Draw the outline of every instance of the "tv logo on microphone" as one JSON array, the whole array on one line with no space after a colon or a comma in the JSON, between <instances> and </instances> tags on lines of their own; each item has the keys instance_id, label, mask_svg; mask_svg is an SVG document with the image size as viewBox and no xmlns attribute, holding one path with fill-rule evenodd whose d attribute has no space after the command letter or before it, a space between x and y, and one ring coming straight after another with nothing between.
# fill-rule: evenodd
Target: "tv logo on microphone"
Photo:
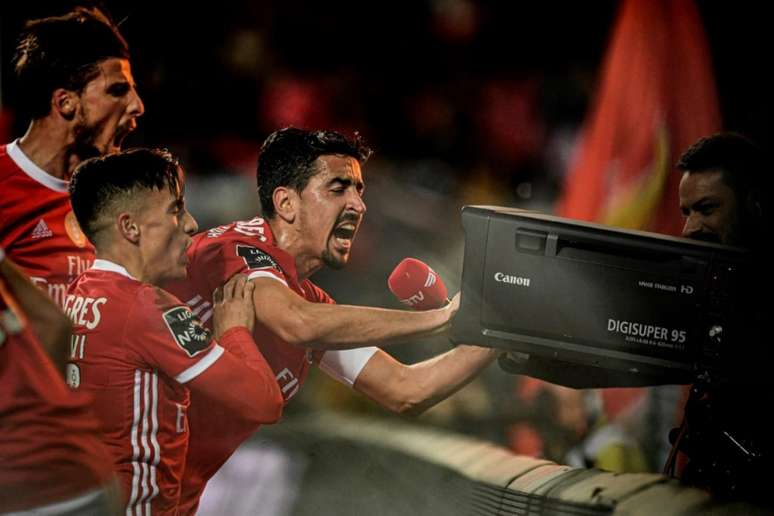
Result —
<instances>
[{"instance_id":1,"label":"tv logo on microphone","mask_svg":"<svg viewBox=\"0 0 774 516\"><path fill-rule=\"evenodd\" d=\"M426 299L421 289L417 293L405 299L400 299L400 302L412 308ZM427 277L424 283L424 287L427 288L432 286L436 283L437 279L437 275L431 270L429 269Z\"/></svg>"}]
</instances>

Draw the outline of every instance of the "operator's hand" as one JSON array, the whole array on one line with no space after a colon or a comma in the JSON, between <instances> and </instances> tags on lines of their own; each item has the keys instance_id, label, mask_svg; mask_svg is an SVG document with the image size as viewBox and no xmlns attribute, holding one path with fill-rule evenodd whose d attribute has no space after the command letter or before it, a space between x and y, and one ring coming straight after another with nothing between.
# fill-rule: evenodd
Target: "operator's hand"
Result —
<instances>
[{"instance_id":1,"label":"operator's hand","mask_svg":"<svg viewBox=\"0 0 774 516\"><path fill-rule=\"evenodd\" d=\"M449 321L451 321L459 309L460 305L460 299L461 293L456 293L445 307L445 308L449 313Z\"/></svg>"},{"instance_id":2,"label":"operator's hand","mask_svg":"<svg viewBox=\"0 0 774 516\"><path fill-rule=\"evenodd\" d=\"M214 307L213 322L215 337L219 339L221 335L231 328L241 326L247 328L251 333L254 326L255 318L254 314L253 295L254 284L244 275L238 273L222 286L217 288L213 294L213 303Z\"/></svg>"},{"instance_id":3,"label":"operator's hand","mask_svg":"<svg viewBox=\"0 0 774 516\"><path fill-rule=\"evenodd\" d=\"M456 293L449 302L440 309L444 314L446 319L444 325L438 330L442 333L446 333L451 329L452 320L459 309L460 303L460 293Z\"/></svg>"}]
</instances>

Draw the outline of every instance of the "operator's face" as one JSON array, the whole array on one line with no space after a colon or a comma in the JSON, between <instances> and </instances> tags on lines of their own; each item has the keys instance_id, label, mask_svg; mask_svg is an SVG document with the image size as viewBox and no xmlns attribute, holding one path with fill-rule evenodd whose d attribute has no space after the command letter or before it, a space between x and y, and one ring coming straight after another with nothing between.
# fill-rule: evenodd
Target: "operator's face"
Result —
<instances>
[{"instance_id":1,"label":"operator's face","mask_svg":"<svg viewBox=\"0 0 774 516\"><path fill-rule=\"evenodd\" d=\"M86 84L78 97L78 105L75 118L75 130L76 145L82 158L103 155L119 151L124 138L138 126L136 119L144 113L144 106L136 89L129 61L125 59L115 58L107 58L99 64L99 75Z\"/></svg>"},{"instance_id":2,"label":"operator's face","mask_svg":"<svg viewBox=\"0 0 774 516\"><path fill-rule=\"evenodd\" d=\"M359 161L351 157L335 155L323 155L314 162L317 171L300 194L301 202L299 215L300 231L304 238L306 248L310 254L321 259L324 264L335 269L342 268L348 261L353 242L367 208L362 198L364 187Z\"/></svg>"},{"instance_id":3,"label":"operator's face","mask_svg":"<svg viewBox=\"0 0 774 516\"><path fill-rule=\"evenodd\" d=\"M153 189L143 192L144 199L142 208L137 217L140 230L140 247L146 269L142 272L144 280L153 284L159 284L167 281L186 278L188 259L186 252L192 241L191 237L198 229L197 223L185 207L182 192L173 193L167 187L160 190Z\"/></svg>"},{"instance_id":4,"label":"operator's face","mask_svg":"<svg viewBox=\"0 0 774 516\"><path fill-rule=\"evenodd\" d=\"M680 210L685 218L685 222L682 233L684 237L730 245L741 245L740 218L740 208L738 200L733 190L723 181L721 171L706 171L694 173L687 172L683 174L679 187Z\"/></svg>"}]
</instances>

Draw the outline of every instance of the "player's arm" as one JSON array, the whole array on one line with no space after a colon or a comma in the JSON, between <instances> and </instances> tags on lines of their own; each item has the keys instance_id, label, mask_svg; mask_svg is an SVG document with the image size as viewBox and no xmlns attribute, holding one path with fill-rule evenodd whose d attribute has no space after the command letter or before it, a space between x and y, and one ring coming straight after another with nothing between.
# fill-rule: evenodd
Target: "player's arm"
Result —
<instances>
[{"instance_id":1,"label":"player's arm","mask_svg":"<svg viewBox=\"0 0 774 516\"><path fill-rule=\"evenodd\" d=\"M218 319L224 314L231 315L218 342L193 313L177 299L159 288L145 288L129 309L127 337L145 364L159 369L177 381L233 414L231 422L253 428L260 424L276 422L281 415L283 401L280 390L271 368L258 350L248 329L252 320L251 293L240 287L232 280L223 289L223 294L215 306ZM242 279L241 287L246 285ZM246 312L250 317L242 316Z\"/></svg>"},{"instance_id":2,"label":"player's arm","mask_svg":"<svg viewBox=\"0 0 774 516\"><path fill-rule=\"evenodd\" d=\"M352 385L354 389L393 412L417 415L450 396L471 381L478 373L495 359L499 351L475 346L461 345L454 349L430 359L411 365L401 363L382 350L375 350L370 358L359 369L356 361L358 357L352 353L360 350L328 352L323 356L320 365L321 369L339 381Z\"/></svg>"},{"instance_id":3,"label":"player's arm","mask_svg":"<svg viewBox=\"0 0 774 516\"><path fill-rule=\"evenodd\" d=\"M202 393L215 402L219 402L237 417L242 418L249 424L264 424L277 422L281 416L284 401L273 371L257 348L251 333L254 323L252 296L254 287L243 275L238 274L216 291L213 297L214 311L214 328L217 341L224 351L218 360L204 372L191 380L189 384L191 389Z\"/></svg>"},{"instance_id":4,"label":"player's arm","mask_svg":"<svg viewBox=\"0 0 774 516\"><path fill-rule=\"evenodd\" d=\"M366 307L309 302L291 290L280 280L264 277L258 277L252 280L255 286L253 294L256 319L271 331L290 344L321 350L355 348L374 345L385 346L416 338L437 334L446 330L459 305L458 300L440 309L417 312Z\"/></svg>"},{"instance_id":5,"label":"player's arm","mask_svg":"<svg viewBox=\"0 0 774 516\"><path fill-rule=\"evenodd\" d=\"M57 370L63 375L67 356L69 338L72 330L70 321L57 305L41 290L37 287L4 255L4 251L0 247L0 277L11 293L21 309L43 348L54 364Z\"/></svg>"}]
</instances>

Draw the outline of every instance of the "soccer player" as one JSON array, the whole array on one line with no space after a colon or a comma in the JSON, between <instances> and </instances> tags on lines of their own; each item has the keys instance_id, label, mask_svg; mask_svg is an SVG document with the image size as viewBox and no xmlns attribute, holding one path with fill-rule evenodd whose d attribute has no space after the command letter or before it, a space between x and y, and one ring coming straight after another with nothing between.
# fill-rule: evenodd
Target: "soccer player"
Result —
<instances>
[{"instance_id":1,"label":"soccer player","mask_svg":"<svg viewBox=\"0 0 774 516\"><path fill-rule=\"evenodd\" d=\"M6 145L0 145L0 241L7 253L33 280L61 305L68 283L78 274L88 268L94 258L94 249L80 229L72 212L67 191L67 184L73 170L82 160L116 151L126 135L136 127L136 119L143 114L144 106L137 92L131 70L127 43L112 23L97 9L78 8L62 16L33 20L28 23L18 43L14 64L20 92L21 110L32 118L25 136Z\"/></svg>"},{"instance_id":2,"label":"soccer player","mask_svg":"<svg viewBox=\"0 0 774 516\"><path fill-rule=\"evenodd\" d=\"M197 235L190 250L189 279L169 288L201 314L210 309L212 289L234 273L245 273L255 285L255 339L275 374L286 403L298 392L311 366L317 364L327 374L395 412L419 413L459 390L496 357L494 350L462 345L440 356L408 367L377 347L443 332L458 307L458 297L444 308L422 312L336 305L331 297L308 278L323 266L342 268L348 261L352 245L366 210L362 197L364 186L361 167L371 152L357 139L352 141L335 132L287 128L271 134L263 145L258 165L258 180L263 216L222 226ZM212 442L217 442L222 429L211 424L214 413L221 422L230 416L194 396L190 416L192 434L180 508L183 515L194 512L206 480L219 468L228 453L214 448Z\"/></svg>"},{"instance_id":3,"label":"soccer player","mask_svg":"<svg viewBox=\"0 0 774 516\"><path fill-rule=\"evenodd\" d=\"M88 397L71 392L65 384L63 374L71 326L61 310L8 260L0 247L0 386L0 513L23 511L38 514L109 514L116 500L110 458L97 437L97 423L90 411Z\"/></svg>"},{"instance_id":4,"label":"soccer player","mask_svg":"<svg viewBox=\"0 0 774 516\"><path fill-rule=\"evenodd\" d=\"M63 307L75 325L67 377L70 386L93 393L95 399L94 410L101 423L103 439L113 457L118 478L124 490L127 514L176 514L188 442L187 410L191 393L197 393L230 414L228 430L220 439L235 447L260 425L277 421L282 411L282 397L274 375L249 334L253 323L252 285L239 274L214 294L212 312L215 336L199 322L197 313L157 286L162 282L186 276L187 251L197 224L184 206L182 170L169 153L159 150L135 149L86 161L77 169L69 186L73 209L84 232L95 245L98 260L71 284Z\"/></svg>"}]
</instances>

